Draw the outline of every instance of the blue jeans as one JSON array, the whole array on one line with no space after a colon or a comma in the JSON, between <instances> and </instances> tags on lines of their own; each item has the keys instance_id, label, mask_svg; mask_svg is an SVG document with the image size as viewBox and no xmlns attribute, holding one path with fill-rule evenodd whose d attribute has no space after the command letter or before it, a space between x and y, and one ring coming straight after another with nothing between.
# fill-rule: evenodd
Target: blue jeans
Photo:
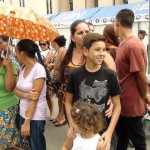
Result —
<instances>
[{"instance_id":1,"label":"blue jeans","mask_svg":"<svg viewBox=\"0 0 150 150\"><path fill-rule=\"evenodd\" d=\"M44 135L45 125L46 121L42 120L32 120L30 123L30 137L28 138L31 144L32 150L46 150L46 141ZM20 125L22 125L23 124L25 119L20 116Z\"/></svg>"}]
</instances>

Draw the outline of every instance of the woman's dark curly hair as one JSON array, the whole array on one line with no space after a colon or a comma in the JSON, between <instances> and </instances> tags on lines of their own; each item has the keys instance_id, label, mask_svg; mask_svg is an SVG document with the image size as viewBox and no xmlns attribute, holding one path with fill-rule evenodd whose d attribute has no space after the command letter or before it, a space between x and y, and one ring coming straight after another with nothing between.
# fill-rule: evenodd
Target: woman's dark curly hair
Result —
<instances>
[{"instance_id":1,"label":"woman's dark curly hair","mask_svg":"<svg viewBox=\"0 0 150 150\"><path fill-rule=\"evenodd\" d=\"M64 47L66 44L66 38L62 35L59 36L53 40L61 47Z\"/></svg>"},{"instance_id":2,"label":"woman's dark curly hair","mask_svg":"<svg viewBox=\"0 0 150 150\"><path fill-rule=\"evenodd\" d=\"M75 123L76 124L82 129L84 130L82 131L93 131L94 133L98 133L103 130L104 124L102 114L98 108L97 105L84 102L76 102L75 104L74 102L73 108L71 110L71 114L72 118Z\"/></svg>"},{"instance_id":3,"label":"woman's dark curly hair","mask_svg":"<svg viewBox=\"0 0 150 150\"><path fill-rule=\"evenodd\" d=\"M64 58L61 64L61 71L60 69L61 77L62 82L64 80L64 76L63 73L65 68L71 60L72 58L73 50L76 46L76 44L71 40L70 44L69 45L68 49ZM76 20L76 21L72 23L70 29L71 35L75 35L74 34L76 31L76 26L81 23L83 23L87 24L88 23L83 20Z\"/></svg>"}]
</instances>

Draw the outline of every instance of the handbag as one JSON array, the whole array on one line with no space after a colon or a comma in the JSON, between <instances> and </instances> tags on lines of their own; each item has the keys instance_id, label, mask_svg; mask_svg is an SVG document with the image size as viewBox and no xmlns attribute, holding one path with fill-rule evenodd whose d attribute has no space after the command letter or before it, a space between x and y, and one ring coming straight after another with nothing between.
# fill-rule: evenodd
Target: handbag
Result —
<instances>
[{"instance_id":1,"label":"handbag","mask_svg":"<svg viewBox=\"0 0 150 150\"><path fill-rule=\"evenodd\" d=\"M27 138L23 138L22 143L21 141L21 146L20 147L24 150L32 150L31 147L31 145L28 139Z\"/></svg>"}]
</instances>

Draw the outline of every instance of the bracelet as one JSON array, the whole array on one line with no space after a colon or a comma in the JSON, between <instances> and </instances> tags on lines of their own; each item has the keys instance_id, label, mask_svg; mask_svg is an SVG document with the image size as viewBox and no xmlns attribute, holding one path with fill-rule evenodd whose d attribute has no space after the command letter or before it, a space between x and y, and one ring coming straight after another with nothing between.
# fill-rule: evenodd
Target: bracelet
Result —
<instances>
[{"instance_id":1,"label":"bracelet","mask_svg":"<svg viewBox=\"0 0 150 150\"><path fill-rule=\"evenodd\" d=\"M25 116L25 120L28 122L32 121L31 120L31 119Z\"/></svg>"}]
</instances>

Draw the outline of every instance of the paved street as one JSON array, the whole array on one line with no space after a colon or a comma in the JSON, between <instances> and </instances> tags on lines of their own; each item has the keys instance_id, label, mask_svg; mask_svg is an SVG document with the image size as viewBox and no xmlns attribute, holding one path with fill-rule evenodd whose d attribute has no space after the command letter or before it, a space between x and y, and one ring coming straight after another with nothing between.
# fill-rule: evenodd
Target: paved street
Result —
<instances>
[{"instance_id":1,"label":"paved street","mask_svg":"<svg viewBox=\"0 0 150 150\"><path fill-rule=\"evenodd\" d=\"M59 127L55 127L53 123L49 121L48 122L48 117L47 120L45 134L47 145L47 150L61 150L62 145L64 142L66 138L66 135L68 127L67 125ZM147 150L150 150L150 136L148 136L147 139ZM57 99L55 102L55 114L57 115L58 108L57 107ZM128 150L134 150L134 148L128 148ZM48 115L49 117L49 114ZM150 127L150 124L149 125Z\"/></svg>"}]
</instances>

